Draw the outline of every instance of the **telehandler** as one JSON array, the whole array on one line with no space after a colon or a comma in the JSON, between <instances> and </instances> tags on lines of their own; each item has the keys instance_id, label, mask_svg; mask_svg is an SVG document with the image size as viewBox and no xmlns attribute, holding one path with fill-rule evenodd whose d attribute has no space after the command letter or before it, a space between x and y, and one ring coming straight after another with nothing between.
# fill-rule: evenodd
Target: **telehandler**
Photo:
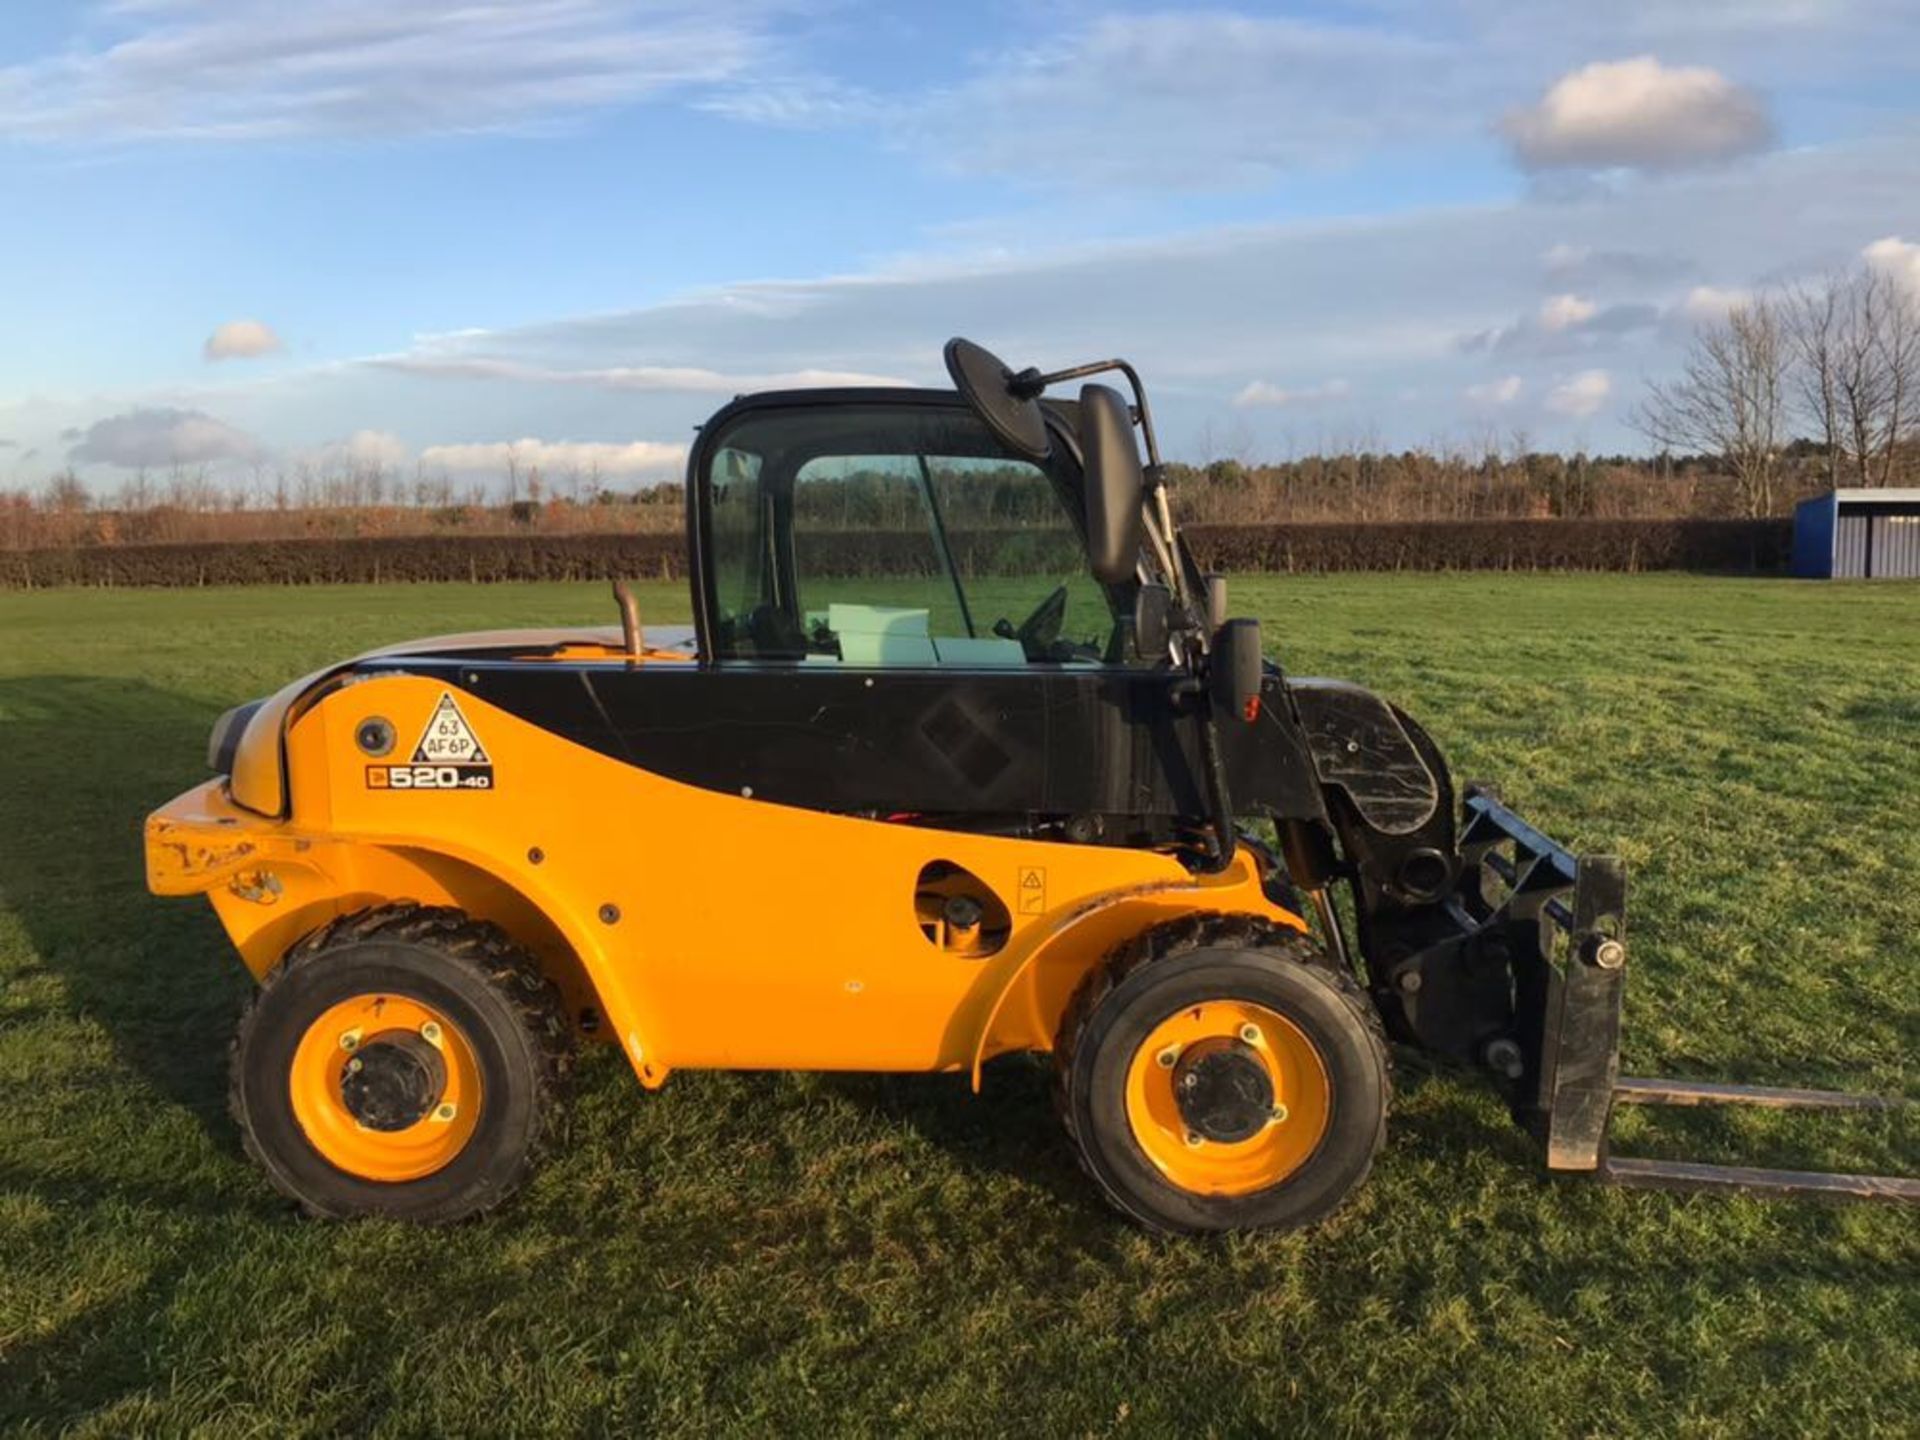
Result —
<instances>
[{"instance_id":1,"label":"telehandler","mask_svg":"<svg viewBox=\"0 0 1920 1440\"><path fill-rule=\"evenodd\" d=\"M749 394L701 428L686 478L692 631L645 630L622 584L620 628L508 631L413 641L334 664L220 717L209 740L211 778L150 816L144 834L152 890L207 895L257 985L234 1044L230 1100L248 1152L310 1214L449 1221L494 1207L518 1188L554 1122L556 1082L575 1043L617 1043L648 1090L682 1067L965 1072L1007 1052L1050 1052L1067 1136L1099 1191L1135 1222L1174 1233L1305 1224L1326 1216L1365 1179L1386 1133L1391 1041L1487 1071L1543 1146L1547 1166L1623 1183L1920 1198L1917 1181L1627 1160L1607 1153L1609 1118L1618 1104L1870 1105L1871 1097L1621 1078L1616 1057L1628 943L1621 862L1567 853L1481 786L1457 788L1433 739L1395 704L1355 684L1287 675L1264 656L1257 621L1229 617L1224 582L1201 573L1174 520L1146 396L1132 366L1115 359L1041 375L957 338L945 350L953 390L851 389Z\"/></svg>"}]
</instances>

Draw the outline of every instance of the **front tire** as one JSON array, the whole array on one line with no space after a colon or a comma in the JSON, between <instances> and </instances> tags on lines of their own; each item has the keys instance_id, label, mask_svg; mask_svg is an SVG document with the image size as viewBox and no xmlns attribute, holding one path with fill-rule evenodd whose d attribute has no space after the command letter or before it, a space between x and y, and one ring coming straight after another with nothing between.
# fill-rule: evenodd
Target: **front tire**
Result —
<instances>
[{"instance_id":1,"label":"front tire","mask_svg":"<svg viewBox=\"0 0 1920 1440\"><path fill-rule=\"evenodd\" d=\"M358 912L335 921L298 943L268 976L243 1015L233 1053L229 1102L248 1153L278 1189L312 1215L327 1219L378 1214L433 1225L491 1210L520 1188L552 1123L568 1031L557 994L529 956L496 927L451 909L404 904Z\"/></svg>"},{"instance_id":2,"label":"front tire","mask_svg":"<svg viewBox=\"0 0 1920 1440\"><path fill-rule=\"evenodd\" d=\"M1325 964L1305 936L1221 917L1206 917L1157 928L1128 943L1085 981L1066 1014L1056 1048L1056 1098L1083 1165L1112 1204L1148 1229L1176 1233L1304 1226L1330 1215L1364 1180L1383 1141L1390 1094L1390 1061L1377 1016L1351 977Z\"/></svg>"}]
</instances>

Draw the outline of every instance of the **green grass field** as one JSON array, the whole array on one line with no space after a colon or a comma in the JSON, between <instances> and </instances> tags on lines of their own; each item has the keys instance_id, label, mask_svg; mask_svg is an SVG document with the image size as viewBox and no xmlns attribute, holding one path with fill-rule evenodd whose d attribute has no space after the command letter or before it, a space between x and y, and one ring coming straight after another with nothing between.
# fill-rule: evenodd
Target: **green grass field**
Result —
<instances>
[{"instance_id":1,"label":"green grass field","mask_svg":"<svg viewBox=\"0 0 1920 1440\"><path fill-rule=\"evenodd\" d=\"M301 1222L244 1162L223 1106L226 1047L244 979L204 903L153 900L143 890L137 828L147 810L200 777L206 731L218 710L348 651L412 635L481 626L613 619L600 586L0 593L0 1428L31 1433L743 1433L1914 1435L1920 1416L1920 1228L1912 1211L1623 1192L1549 1178L1480 1083L1401 1054L1391 1139L1371 1183L1338 1218L1308 1234L1169 1243L1112 1217L1083 1184L1052 1118L1042 1065L1001 1061L976 1099L961 1078L684 1074L647 1096L611 1050L582 1062L560 1153L518 1202L483 1222L443 1231ZM1914 1093L1920 978L1920 589L1691 578L1365 577L1236 581L1236 597L1290 669L1369 681L1426 722L1464 777L1496 778L1523 813L1571 845L1621 852L1633 866L1629 1070ZM1920 1127L1909 1117L1720 1116L1625 1127L1636 1151L1892 1171L1920 1169ZM643 586L642 608L655 621L686 617L678 587Z\"/></svg>"}]
</instances>

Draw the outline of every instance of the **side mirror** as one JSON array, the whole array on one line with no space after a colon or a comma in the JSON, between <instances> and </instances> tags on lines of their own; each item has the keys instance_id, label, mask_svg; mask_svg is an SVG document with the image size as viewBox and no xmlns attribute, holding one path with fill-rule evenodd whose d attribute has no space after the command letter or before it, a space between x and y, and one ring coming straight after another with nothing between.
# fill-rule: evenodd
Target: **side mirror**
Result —
<instances>
[{"instance_id":1,"label":"side mirror","mask_svg":"<svg viewBox=\"0 0 1920 1440\"><path fill-rule=\"evenodd\" d=\"M1259 718L1264 667L1259 621L1251 619L1235 619L1228 621L1215 632L1211 653L1209 678L1214 704L1233 718L1249 723Z\"/></svg>"},{"instance_id":2,"label":"side mirror","mask_svg":"<svg viewBox=\"0 0 1920 1440\"><path fill-rule=\"evenodd\" d=\"M1131 578L1136 571L1143 532L1144 475L1133 435L1131 409L1119 392L1105 385L1087 384L1080 391L1080 427L1085 460L1084 497L1088 551L1092 573L1102 584L1116 584Z\"/></svg>"},{"instance_id":3,"label":"side mirror","mask_svg":"<svg viewBox=\"0 0 1920 1440\"><path fill-rule=\"evenodd\" d=\"M1140 587L1136 596L1133 629L1135 649L1142 659L1156 660L1166 659L1171 639L1171 593L1165 585L1147 584Z\"/></svg>"},{"instance_id":4,"label":"side mirror","mask_svg":"<svg viewBox=\"0 0 1920 1440\"><path fill-rule=\"evenodd\" d=\"M943 361L957 390L992 433L1015 453L1038 462L1047 458L1051 450L1051 441L1035 394L1022 388L1014 371L990 351L964 338L955 337L946 344Z\"/></svg>"}]
</instances>

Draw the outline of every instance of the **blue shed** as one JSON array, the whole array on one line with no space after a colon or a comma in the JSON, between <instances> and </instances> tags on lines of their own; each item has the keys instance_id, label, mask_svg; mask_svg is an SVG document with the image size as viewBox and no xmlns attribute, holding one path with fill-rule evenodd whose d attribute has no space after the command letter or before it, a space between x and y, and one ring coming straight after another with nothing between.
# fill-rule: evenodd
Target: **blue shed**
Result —
<instances>
[{"instance_id":1,"label":"blue shed","mask_svg":"<svg viewBox=\"0 0 1920 1440\"><path fill-rule=\"evenodd\" d=\"M1805 500L1796 507L1792 554L1792 574L1802 578L1920 578L1920 489L1842 488Z\"/></svg>"}]
</instances>

